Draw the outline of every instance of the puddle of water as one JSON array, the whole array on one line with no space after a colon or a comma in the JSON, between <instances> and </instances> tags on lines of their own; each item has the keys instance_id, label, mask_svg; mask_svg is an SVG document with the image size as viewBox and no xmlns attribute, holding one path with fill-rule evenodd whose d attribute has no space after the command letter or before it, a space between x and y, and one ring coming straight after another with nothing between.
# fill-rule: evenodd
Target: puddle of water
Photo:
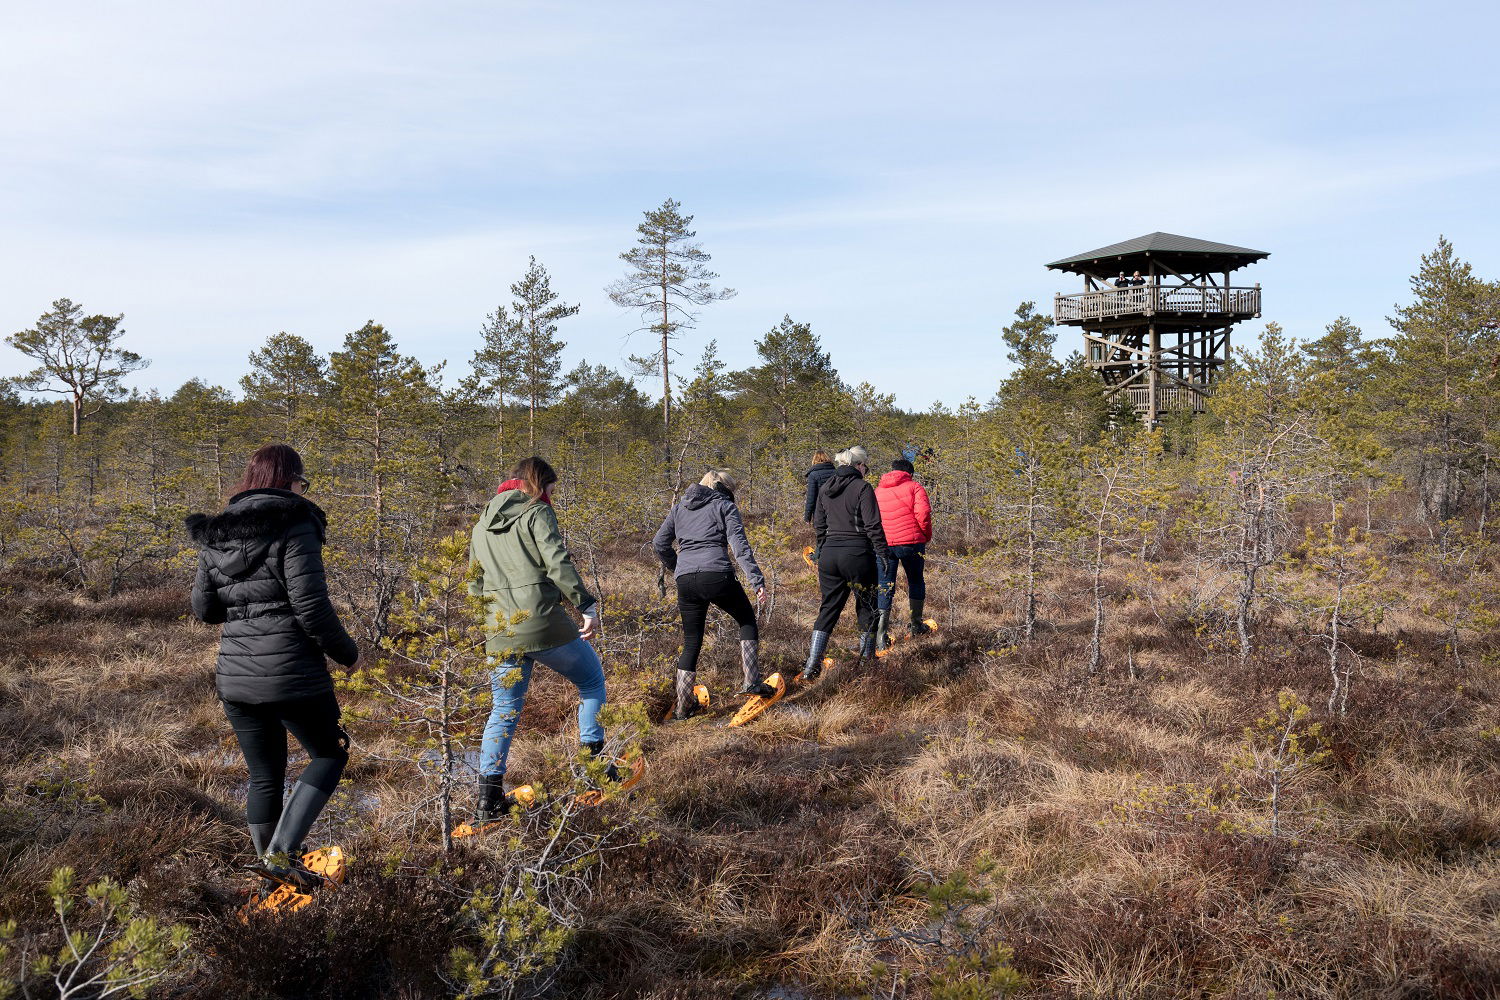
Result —
<instances>
[{"instance_id":1,"label":"puddle of water","mask_svg":"<svg viewBox=\"0 0 1500 1000\"><path fill-rule=\"evenodd\" d=\"M458 776L475 777L479 772L480 754L478 750L468 750L455 755L451 773ZM422 752L416 760L418 769L425 775L436 775L441 774L443 767L442 753L434 748Z\"/></svg>"}]
</instances>

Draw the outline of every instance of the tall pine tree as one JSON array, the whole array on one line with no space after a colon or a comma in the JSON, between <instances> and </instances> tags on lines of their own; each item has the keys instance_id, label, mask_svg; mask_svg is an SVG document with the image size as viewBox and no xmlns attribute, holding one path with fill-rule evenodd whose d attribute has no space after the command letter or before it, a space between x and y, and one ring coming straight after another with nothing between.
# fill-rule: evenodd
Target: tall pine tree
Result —
<instances>
[{"instance_id":1,"label":"tall pine tree","mask_svg":"<svg viewBox=\"0 0 1500 1000\"><path fill-rule=\"evenodd\" d=\"M606 288L616 306L637 310L646 323L636 332L648 332L660 340L654 354L632 359L644 370L658 366L662 380L662 420L664 432L670 433L672 391L670 373L672 343L683 330L694 327L698 307L735 296L734 289L713 287L719 276L706 266L712 257L693 241L696 232L688 228L694 217L681 215L679 202L668 198L661 207L644 213L644 221L637 226L638 238L635 246L619 255L629 267L629 273Z\"/></svg>"}]
</instances>

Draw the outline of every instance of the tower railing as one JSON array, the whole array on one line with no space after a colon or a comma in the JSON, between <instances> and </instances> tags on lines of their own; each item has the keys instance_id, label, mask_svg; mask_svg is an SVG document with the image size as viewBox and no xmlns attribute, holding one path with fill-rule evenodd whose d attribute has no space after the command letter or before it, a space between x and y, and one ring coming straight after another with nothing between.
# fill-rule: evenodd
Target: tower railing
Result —
<instances>
[{"instance_id":1,"label":"tower railing","mask_svg":"<svg viewBox=\"0 0 1500 1000\"><path fill-rule=\"evenodd\" d=\"M1244 317L1259 316L1261 307L1261 290L1259 284L1248 287L1144 285L1054 296L1054 320L1060 323L1081 322L1131 316L1176 315L1206 315Z\"/></svg>"}]
</instances>

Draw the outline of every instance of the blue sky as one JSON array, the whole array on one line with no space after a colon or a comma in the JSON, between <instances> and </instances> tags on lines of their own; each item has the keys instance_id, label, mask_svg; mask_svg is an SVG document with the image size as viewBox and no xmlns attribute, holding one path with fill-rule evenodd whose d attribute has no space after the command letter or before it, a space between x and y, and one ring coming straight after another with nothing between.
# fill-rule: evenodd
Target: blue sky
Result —
<instances>
[{"instance_id":1,"label":"blue sky","mask_svg":"<svg viewBox=\"0 0 1500 1000\"><path fill-rule=\"evenodd\" d=\"M1075 290L1076 279L1043 270L1046 261L1159 229L1273 252L1241 275L1266 287L1266 317L1305 337L1343 313L1377 337L1420 257L1445 233L1485 277L1500 277L1500 76L1493 71L1500 5L1478 4L898 3L452 2L63 4L10 0L0 14L0 333L26 328L58 296L125 317L129 344L155 362L134 384L170 391L192 376L234 387L249 351L279 329L301 334L326 352L369 318L386 324L407 352L462 372L482 323L535 253L580 314L562 325L569 367L582 358L622 367L636 320L604 296L644 209L678 198L736 299L708 307L682 344L686 369L711 337L732 366L752 363L753 341L786 314L813 324L848 382L869 381L909 408L990 395L1006 369L999 332L1019 301ZM25 358L0 344L0 378L25 369Z\"/></svg>"}]
</instances>

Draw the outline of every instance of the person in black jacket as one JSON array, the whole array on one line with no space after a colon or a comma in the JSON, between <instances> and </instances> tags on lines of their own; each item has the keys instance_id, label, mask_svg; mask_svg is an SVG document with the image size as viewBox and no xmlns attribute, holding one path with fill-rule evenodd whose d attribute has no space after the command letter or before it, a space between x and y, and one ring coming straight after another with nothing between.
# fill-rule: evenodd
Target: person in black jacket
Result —
<instances>
[{"instance_id":1,"label":"person in black jacket","mask_svg":"<svg viewBox=\"0 0 1500 1000\"><path fill-rule=\"evenodd\" d=\"M216 671L216 689L244 755L250 777L246 810L259 873L302 890L318 884L319 878L300 864L303 841L337 785L348 760L349 738L339 724L340 712L325 657L352 668L360 653L329 601L322 558L327 515L304 496L309 486L299 454L288 445L267 445L254 453L236 492L223 512L213 517L195 513L186 520L188 532L201 551L191 597L194 616L207 623L223 625ZM310 758L283 806L288 731L299 741Z\"/></svg>"},{"instance_id":2,"label":"person in black jacket","mask_svg":"<svg viewBox=\"0 0 1500 1000\"><path fill-rule=\"evenodd\" d=\"M856 446L838 454L835 459L836 471L821 487L814 521L819 555L818 572L822 601L810 643L810 652L799 679L807 683L818 678L827 644L851 593L855 596L857 617L861 634L860 659L868 658L875 653L877 610L877 560L885 562L889 555L874 489L863 478L868 471L868 455L864 448Z\"/></svg>"},{"instance_id":3,"label":"person in black jacket","mask_svg":"<svg viewBox=\"0 0 1500 1000\"><path fill-rule=\"evenodd\" d=\"M812 457L813 464L805 474L806 486L804 521L808 523L813 522L820 487L834 474L835 468L827 452L820 449Z\"/></svg>"}]
</instances>

